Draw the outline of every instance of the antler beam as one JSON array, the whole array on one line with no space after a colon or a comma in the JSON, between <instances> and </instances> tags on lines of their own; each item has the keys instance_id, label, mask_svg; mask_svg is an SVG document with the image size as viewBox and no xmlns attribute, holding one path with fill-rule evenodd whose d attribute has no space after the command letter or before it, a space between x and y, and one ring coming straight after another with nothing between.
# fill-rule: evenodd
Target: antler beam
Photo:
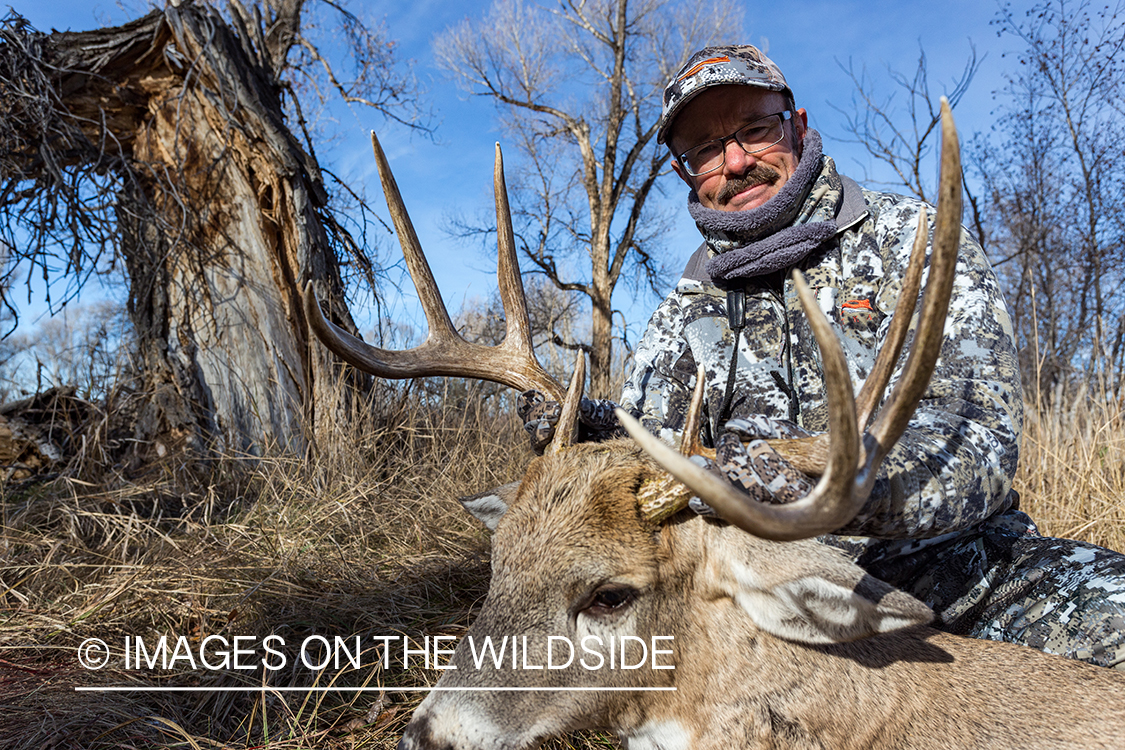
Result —
<instances>
[{"instance_id":1,"label":"antler beam","mask_svg":"<svg viewBox=\"0 0 1125 750\"><path fill-rule=\"evenodd\" d=\"M520 277L499 143L496 147L494 179L498 242L498 282L506 319L506 336L497 347L469 343L456 332L443 302L394 177L376 135L371 133L372 145L383 189L404 256L428 322L429 331L426 341L417 347L402 352L373 347L326 320L310 283L305 287L304 302L309 325L330 350L357 368L380 377L395 379L437 376L452 376L488 380L521 390L535 389L558 401L564 401L567 392L541 366L534 354L526 300Z\"/></svg>"}]
</instances>

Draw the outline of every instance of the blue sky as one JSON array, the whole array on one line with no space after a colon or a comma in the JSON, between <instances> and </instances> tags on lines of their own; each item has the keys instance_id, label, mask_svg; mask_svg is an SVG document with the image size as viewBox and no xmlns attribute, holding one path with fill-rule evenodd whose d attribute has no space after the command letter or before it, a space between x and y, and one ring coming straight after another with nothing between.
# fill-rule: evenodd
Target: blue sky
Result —
<instances>
[{"instance_id":1,"label":"blue sky","mask_svg":"<svg viewBox=\"0 0 1125 750\"><path fill-rule=\"evenodd\" d=\"M932 89L940 91L960 75L973 42L984 59L977 77L956 114L963 138L988 128L997 105L992 93L1003 85L1003 72L1015 63L1003 54L1017 48L1012 37L999 37L991 23L999 6L992 0L905 1L879 0L855 2L809 0L799 3L745 3L744 41L765 46L786 75L799 105L809 110L810 123L825 136L825 152L835 157L842 171L858 179L887 177L856 147L843 142L842 118L829 104L850 109L853 86L836 61L864 68L890 92L886 66L910 75L915 70L920 45L927 51ZM470 217L490 206L492 145L499 138L493 106L483 98L469 99L433 65L429 46L434 35L453 22L483 15L488 2L438 2L434 0L353 2L348 6L364 18L383 23L426 88L426 101L436 114L435 140L428 139L387 124L365 109L335 108L340 139L317 151L322 162L347 179L359 181L372 197L379 195L367 132L378 129L446 301L452 311L473 298L487 296L495 286L494 265L477 244L454 241L441 230L441 220L452 212ZM18 0L12 6L40 29L79 30L120 23L139 16L145 6L134 2L127 11L110 2L34 1ZM678 221L664 251L669 266L679 268L700 240L685 210L677 210ZM626 312L634 342L656 302L652 298L635 300L620 290L614 304ZM405 296L391 291L388 301L391 315L416 322L421 320L408 283ZM682 206L687 194L670 174L666 188L674 206ZM31 322L42 308L33 303L24 321ZM1029 3L1013 3L1020 16ZM366 312L356 309L358 321Z\"/></svg>"}]
</instances>

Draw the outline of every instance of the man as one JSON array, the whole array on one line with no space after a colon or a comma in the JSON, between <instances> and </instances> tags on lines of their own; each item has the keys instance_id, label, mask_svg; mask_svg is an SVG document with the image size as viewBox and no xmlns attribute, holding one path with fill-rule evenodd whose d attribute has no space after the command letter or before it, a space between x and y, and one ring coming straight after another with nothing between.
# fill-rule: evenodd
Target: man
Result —
<instances>
[{"instance_id":1,"label":"man","mask_svg":"<svg viewBox=\"0 0 1125 750\"><path fill-rule=\"evenodd\" d=\"M664 438L680 431L699 364L705 370L706 437L714 441L721 470L760 501L789 502L804 495L813 484L770 449L765 440L826 430L826 402L818 348L788 274L800 268L843 344L856 390L867 376L887 330L914 239L919 213L933 208L914 199L866 190L837 172L777 66L753 46L706 48L695 54L667 86L657 141L670 147L674 172L690 187L688 209L706 240L690 259L678 285L656 311L635 354L635 368L624 388L621 405ZM884 462L869 501L852 524L821 541L841 548L872 574L911 593L934 608L937 628L960 634L1017 643L1125 670L1125 556L1089 544L1040 537L1010 488L1017 462L1023 403L1012 327L995 277L980 247L964 231L941 359L906 432ZM591 434L613 429L608 403L584 401L583 418ZM524 408L528 429L540 440L549 434L553 407Z\"/></svg>"}]
</instances>

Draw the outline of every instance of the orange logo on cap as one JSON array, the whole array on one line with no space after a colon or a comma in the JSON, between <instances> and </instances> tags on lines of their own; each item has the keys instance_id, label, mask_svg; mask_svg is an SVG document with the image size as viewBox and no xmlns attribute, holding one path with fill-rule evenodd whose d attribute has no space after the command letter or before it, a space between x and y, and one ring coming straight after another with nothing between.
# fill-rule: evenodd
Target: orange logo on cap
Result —
<instances>
[{"instance_id":1,"label":"orange logo on cap","mask_svg":"<svg viewBox=\"0 0 1125 750\"><path fill-rule=\"evenodd\" d=\"M726 63L730 62L729 56L720 56L701 61L687 71L677 79L681 81L696 74L704 67L711 64L722 63Z\"/></svg>"}]
</instances>

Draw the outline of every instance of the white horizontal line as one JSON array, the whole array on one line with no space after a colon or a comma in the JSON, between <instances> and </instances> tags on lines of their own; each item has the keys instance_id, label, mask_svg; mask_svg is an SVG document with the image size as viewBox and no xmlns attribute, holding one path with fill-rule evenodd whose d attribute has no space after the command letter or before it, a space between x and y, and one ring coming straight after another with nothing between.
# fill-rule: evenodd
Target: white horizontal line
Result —
<instances>
[{"instance_id":1,"label":"white horizontal line","mask_svg":"<svg viewBox=\"0 0 1125 750\"><path fill-rule=\"evenodd\" d=\"M346 693L363 692L407 693L412 692L529 692L538 691L561 692L639 692L676 691L677 687L484 687L424 687L402 688L380 687L311 687L279 686L239 687L227 686L205 687L97 686L77 686L73 689L77 692L258 692L262 691L277 692L327 693L338 692Z\"/></svg>"}]
</instances>

